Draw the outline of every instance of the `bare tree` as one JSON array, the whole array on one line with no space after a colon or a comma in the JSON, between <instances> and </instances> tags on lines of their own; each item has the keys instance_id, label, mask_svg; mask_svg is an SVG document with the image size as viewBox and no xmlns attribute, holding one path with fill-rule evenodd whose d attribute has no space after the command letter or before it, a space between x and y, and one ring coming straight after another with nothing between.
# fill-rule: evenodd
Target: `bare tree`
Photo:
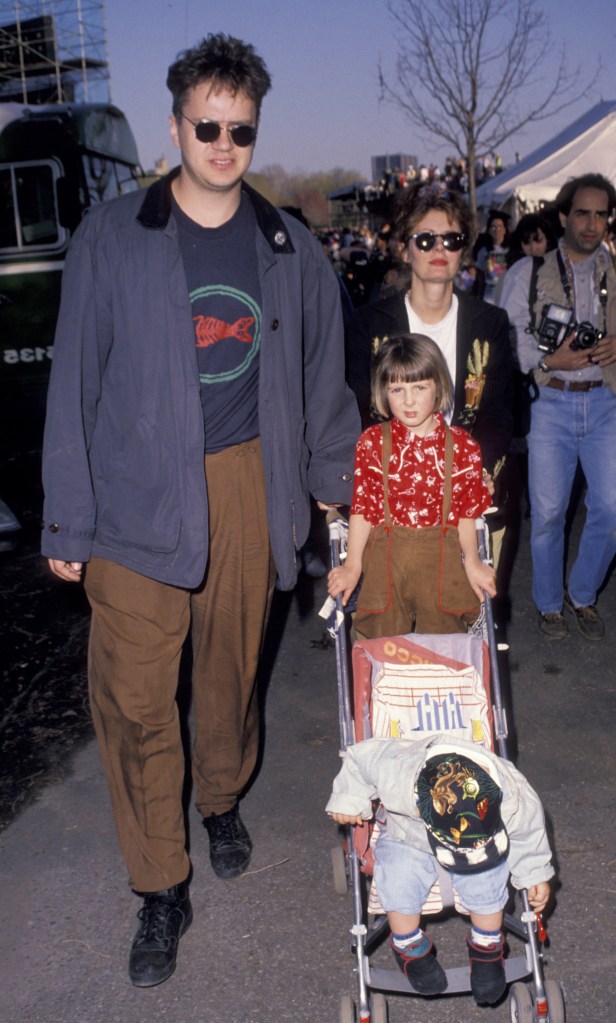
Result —
<instances>
[{"instance_id":1,"label":"bare tree","mask_svg":"<svg viewBox=\"0 0 616 1023\"><path fill-rule=\"evenodd\" d=\"M580 85L579 68L570 68L564 48L557 54L552 47L544 14L533 0L407 0L388 0L387 7L395 22L398 48L392 85L380 63L379 74L382 97L395 103L422 132L449 142L456 155L468 161L469 203L474 214L476 210L474 167L476 160L497 151L504 141L524 127L549 117L586 95L597 78L598 68L586 85Z\"/></svg>"}]
</instances>

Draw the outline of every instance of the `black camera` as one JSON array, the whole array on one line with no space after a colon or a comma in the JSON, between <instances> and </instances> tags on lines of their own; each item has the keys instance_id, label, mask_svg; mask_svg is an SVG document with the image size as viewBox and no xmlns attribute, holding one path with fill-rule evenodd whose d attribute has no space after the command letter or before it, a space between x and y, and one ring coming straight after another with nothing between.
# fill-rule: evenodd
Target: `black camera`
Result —
<instances>
[{"instance_id":1,"label":"black camera","mask_svg":"<svg viewBox=\"0 0 616 1023\"><path fill-rule=\"evenodd\" d=\"M586 321L579 323L574 322L572 310L555 304L543 305L541 321L537 330L538 347L541 351L551 354L557 349L571 332L575 332L575 336L570 346L572 350L586 350L594 347L604 334Z\"/></svg>"},{"instance_id":2,"label":"black camera","mask_svg":"<svg viewBox=\"0 0 616 1023\"><path fill-rule=\"evenodd\" d=\"M573 325L575 330L575 337L570 346L572 350L583 350L593 348L604 335L604 333L593 326L588 321L584 321Z\"/></svg>"}]
</instances>

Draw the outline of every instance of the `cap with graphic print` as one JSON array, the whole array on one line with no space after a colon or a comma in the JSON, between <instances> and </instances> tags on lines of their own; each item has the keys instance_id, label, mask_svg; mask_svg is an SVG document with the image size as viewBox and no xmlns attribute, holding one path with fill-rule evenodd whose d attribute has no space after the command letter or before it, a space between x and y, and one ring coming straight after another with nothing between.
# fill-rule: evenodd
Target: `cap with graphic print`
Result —
<instances>
[{"instance_id":1,"label":"cap with graphic print","mask_svg":"<svg viewBox=\"0 0 616 1023\"><path fill-rule=\"evenodd\" d=\"M502 791L488 772L466 756L453 752L429 758L417 777L416 792L419 813L427 829L431 847L439 863L446 869L461 873L479 872L495 866L506 857L508 849L508 837L500 815Z\"/></svg>"}]
</instances>

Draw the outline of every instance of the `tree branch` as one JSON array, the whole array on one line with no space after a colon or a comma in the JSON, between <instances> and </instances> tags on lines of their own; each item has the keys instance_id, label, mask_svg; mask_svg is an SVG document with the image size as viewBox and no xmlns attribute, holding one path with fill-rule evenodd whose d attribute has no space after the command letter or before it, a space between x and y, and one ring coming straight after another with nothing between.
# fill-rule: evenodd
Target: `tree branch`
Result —
<instances>
[{"instance_id":1,"label":"tree branch","mask_svg":"<svg viewBox=\"0 0 616 1023\"><path fill-rule=\"evenodd\" d=\"M580 87L580 68L570 69L564 47L554 72L550 39L545 17L536 0L430 0L388 0L387 6L394 23L398 45L394 76L390 79L380 62L378 68L381 98L396 105L419 131L446 141L461 157L468 159L470 153L479 158L497 149L503 142L527 126L555 115L588 94L596 81L598 70Z\"/></svg>"}]
</instances>

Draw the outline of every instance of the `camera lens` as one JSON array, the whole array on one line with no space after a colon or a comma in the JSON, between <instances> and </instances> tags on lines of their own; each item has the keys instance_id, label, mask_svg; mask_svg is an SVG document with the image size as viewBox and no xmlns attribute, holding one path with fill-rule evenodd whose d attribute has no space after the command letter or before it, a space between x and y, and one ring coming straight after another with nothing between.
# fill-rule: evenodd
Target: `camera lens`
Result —
<instances>
[{"instance_id":1,"label":"camera lens","mask_svg":"<svg viewBox=\"0 0 616 1023\"><path fill-rule=\"evenodd\" d=\"M599 333L589 322L581 322L576 331L575 339L571 347L583 350L591 348L595 346L599 338Z\"/></svg>"}]
</instances>

